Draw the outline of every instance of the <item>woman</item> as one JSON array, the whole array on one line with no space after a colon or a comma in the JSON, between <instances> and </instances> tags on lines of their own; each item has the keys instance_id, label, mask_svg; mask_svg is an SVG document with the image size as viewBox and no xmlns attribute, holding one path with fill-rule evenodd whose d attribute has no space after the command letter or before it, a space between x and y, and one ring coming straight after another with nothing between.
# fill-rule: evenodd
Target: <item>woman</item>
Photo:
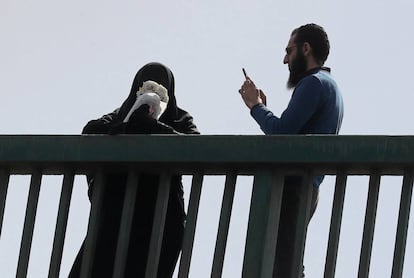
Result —
<instances>
[{"instance_id":1,"label":"woman","mask_svg":"<svg viewBox=\"0 0 414 278\"><path fill-rule=\"evenodd\" d=\"M174 91L174 78L170 69L159 63L149 63L140 69L136 75L129 95L120 108L98 119L88 122L83 130L82 134L199 134L190 114L177 106ZM112 277L114 262L120 222L121 218L127 173L124 173L105 173L102 216L100 223L94 262L92 269L92 277ZM132 227L125 273L125 277L144 277L152 226L159 179L159 175L151 174L140 174ZM171 178L171 185L166 219L158 271L158 277L172 277L181 247L184 230L185 214L181 176L176 175ZM135 110L130 109L136 107L137 96L142 89L145 81L155 82L165 88L168 94L168 100L165 110L155 118L152 114L150 105L143 104ZM69 275L70 278L79 277L84 245L83 243ZM94 188L93 177L88 177L90 200Z\"/></svg>"}]
</instances>

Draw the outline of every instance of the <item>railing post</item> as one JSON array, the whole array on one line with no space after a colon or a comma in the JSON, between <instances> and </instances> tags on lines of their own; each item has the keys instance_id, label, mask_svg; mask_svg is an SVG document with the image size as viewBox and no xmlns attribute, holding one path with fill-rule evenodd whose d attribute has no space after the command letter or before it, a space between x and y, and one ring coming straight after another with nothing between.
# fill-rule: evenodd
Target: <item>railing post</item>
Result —
<instances>
[{"instance_id":1,"label":"railing post","mask_svg":"<svg viewBox=\"0 0 414 278\"><path fill-rule=\"evenodd\" d=\"M294 237L293 259L290 271L290 277L302 277L303 269L303 261L305 244L306 240L307 230L310 217L312 198L314 188L313 185L313 180L314 176L312 171L307 171L303 177L300 193L300 204L298 210L298 214L296 220L296 230L293 232L295 236Z\"/></svg>"},{"instance_id":2,"label":"railing post","mask_svg":"<svg viewBox=\"0 0 414 278\"><path fill-rule=\"evenodd\" d=\"M374 235L376 215L377 209L378 199L380 183L380 176L378 172L374 172L370 177L369 187L365 217L364 229L363 234L360 259L359 266L358 277L363 278L368 277L371 257L373 239Z\"/></svg>"},{"instance_id":3,"label":"railing post","mask_svg":"<svg viewBox=\"0 0 414 278\"><path fill-rule=\"evenodd\" d=\"M242 276L246 278L253 277L272 277L273 273L277 238L283 188L283 184L284 178L282 174L278 172L274 175L271 170L264 170L255 174L249 215L247 236L244 257Z\"/></svg>"},{"instance_id":4,"label":"railing post","mask_svg":"<svg viewBox=\"0 0 414 278\"><path fill-rule=\"evenodd\" d=\"M41 184L42 173L39 171L35 171L32 175L31 180L26 211L26 213L23 231L20 251L17 271L16 278L22 278L26 277L27 273L28 266L33 235L34 228L36 215L39 196Z\"/></svg>"},{"instance_id":5,"label":"railing post","mask_svg":"<svg viewBox=\"0 0 414 278\"><path fill-rule=\"evenodd\" d=\"M413 181L414 179L413 170L409 170L411 171L406 171L404 175L402 188L398 221L394 251L393 265L391 278L398 278L402 277L405 251L407 239L407 234L409 222L410 211L411 203L413 188Z\"/></svg>"},{"instance_id":6,"label":"railing post","mask_svg":"<svg viewBox=\"0 0 414 278\"><path fill-rule=\"evenodd\" d=\"M8 186L9 180L9 173L4 170L5 169L0 169L0 237L1 239L2 228L4 212L6 199Z\"/></svg>"},{"instance_id":7,"label":"railing post","mask_svg":"<svg viewBox=\"0 0 414 278\"><path fill-rule=\"evenodd\" d=\"M223 264L224 260L226 247L229 228L233 202L234 198L235 189L237 176L235 173L227 173L223 197L218 230L213 261L212 269L211 278L220 278L222 275Z\"/></svg>"},{"instance_id":8,"label":"railing post","mask_svg":"<svg viewBox=\"0 0 414 278\"><path fill-rule=\"evenodd\" d=\"M101 168L95 176L93 187L89 220L87 234L85 241L85 247L84 252L82 257L81 272L81 278L90 278L92 274L97 238L99 231L99 227L101 220L101 210L103 202L103 198L105 183L105 177Z\"/></svg>"},{"instance_id":9,"label":"railing post","mask_svg":"<svg viewBox=\"0 0 414 278\"><path fill-rule=\"evenodd\" d=\"M164 230L166 217L169 198L170 186L170 182L171 176L166 173L161 173L159 184L153 224L150 243L149 248L148 257L145 276L147 278L157 277L158 268L161 251Z\"/></svg>"},{"instance_id":10,"label":"railing post","mask_svg":"<svg viewBox=\"0 0 414 278\"><path fill-rule=\"evenodd\" d=\"M193 177L188 208L188 212L187 219L185 227L183 243L178 276L180 278L187 278L189 274L192 252L197 220L199 205L200 197L202 188L203 178L204 176L202 172L197 172Z\"/></svg>"},{"instance_id":11,"label":"railing post","mask_svg":"<svg viewBox=\"0 0 414 278\"><path fill-rule=\"evenodd\" d=\"M335 191L334 195L330 226L328 245L326 259L325 267L324 278L335 278L335 273L340 234L342 218L346 187L347 176L345 172L339 172L336 178Z\"/></svg>"},{"instance_id":12,"label":"railing post","mask_svg":"<svg viewBox=\"0 0 414 278\"><path fill-rule=\"evenodd\" d=\"M54 239L48 277L53 278L59 276L65 236L70 204L73 187L74 177L74 173L68 170L64 175L61 193L58 214L57 219Z\"/></svg>"},{"instance_id":13,"label":"railing post","mask_svg":"<svg viewBox=\"0 0 414 278\"><path fill-rule=\"evenodd\" d=\"M137 172L133 170L129 170L128 176L124 198L124 201L121 219L119 234L115 258L113 278L124 277L125 268L127 260L128 252L128 245L130 240L131 230L134 215L134 211L137 195L139 176Z\"/></svg>"}]
</instances>

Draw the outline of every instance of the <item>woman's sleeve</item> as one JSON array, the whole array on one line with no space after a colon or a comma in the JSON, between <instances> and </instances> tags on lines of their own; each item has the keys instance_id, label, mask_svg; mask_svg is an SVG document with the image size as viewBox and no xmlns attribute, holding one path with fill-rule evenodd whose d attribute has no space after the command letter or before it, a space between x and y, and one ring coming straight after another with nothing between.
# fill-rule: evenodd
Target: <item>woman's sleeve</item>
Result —
<instances>
[{"instance_id":1,"label":"woman's sleeve","mask_svg":"<svg viewBox=\"0 0 414 278\"><path fill-rule=\"evenodd\" d=\"M170 124L175 130L181 133L186 134L200 134L200 133L196 125L195 125L193 117L186 111L179 108L178 111L178 119L171 123Z\"/></svg>"},{"instance_id":2,"label":"woman's sleeve","mask_svg":"<svg viewBox=\"0 0 414 278\"><path fill-rule=\"evenodd\" d=\"M82 131L82 134L109 134L111 129L116 125L119 124L118 115L118 113L119 109L117 109L111 113L105 115L98 119L92 120L88 122L85 126Z\"/></svg>"}]
</instances>

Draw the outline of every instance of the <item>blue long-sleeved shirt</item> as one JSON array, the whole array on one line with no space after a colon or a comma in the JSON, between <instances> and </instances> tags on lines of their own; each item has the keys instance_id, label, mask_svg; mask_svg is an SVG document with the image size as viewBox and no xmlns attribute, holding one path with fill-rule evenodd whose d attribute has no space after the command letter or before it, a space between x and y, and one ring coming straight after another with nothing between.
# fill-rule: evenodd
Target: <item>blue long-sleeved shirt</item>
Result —
<instances>
[{"instance_id":1,"label":"blue long-sleeved shirt","mask_svg":"<svg viewBox=\"0 0 414 278\"><path fill-rule=\"evenodd\" d=\"M251 110L251 114L265 134L338 134L342 122L343 114L343 102L341 93L336 83L332 78L328 70L318 70L312 72L300 80L293 92L292 97L286 109L280 117L275 116L265 105L261 104L254 106ZM314 187L319 187L323 179L323 176L316 176L313 182ZM296 177L287 177L286 183L295 183L299 182Z\"/></svg>"},{"instance_id":2,"label":"blue long-sleeved shirt","mask_svg":"<svg viewBox=\"0 0 414 278\"><path fill-rule=\"evenodd\" d=\"M278 117L273 114L265 105L261 104L254 106L251 110L251 114L265 134L338 134L341 125L343 114L343 102L341 94L336 83L332 78L329 72L324 70L320 70L303 78L297 85L293 92L292 97L285 111Z\"/></svg>"}]
</instances>

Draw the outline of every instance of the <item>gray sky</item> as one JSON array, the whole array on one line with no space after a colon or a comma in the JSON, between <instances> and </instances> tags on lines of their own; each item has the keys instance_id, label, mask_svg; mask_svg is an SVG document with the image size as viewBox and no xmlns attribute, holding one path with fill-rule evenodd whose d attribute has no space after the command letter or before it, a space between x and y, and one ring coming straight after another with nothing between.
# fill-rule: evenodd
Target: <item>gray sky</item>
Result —
<instances>
[{"instance_id":1,"label":"gray sky","mask_svg":"<svg viewBox=\"0 0 414 278\"><path fill-rule=\"evenodd\" d=\"M127 96L136 71L147 62L158 61L168 65L175 74L177 103L193 115L202 134L262 134L237 92L243 80L241 68L245 67L251 77L267 94L268 106L279 116L291 96L285 85L288 74L287 66L281 62L292 29L306 23L315 22L325 27L331 42L331 53L327 62L342 91L345 104L345 113L341 134L409 135L414 133L408 114L412 107L414 86L411 82L412 49L413 1L382 1L332 1L322 0L262 1L231 0L189 1L102 1L0 0L0 96L3 116L0 120L0 134L79 134L85 123L117 108ZM368 177L349 177L337 272L337 277L356 277ZM401 178L387 177L382 182L371 273L373 277L389 277ZM215 236L211 229L217 221L223 177L209 177L203 190L202 205L191 272L194 277L209 277L205 261L211 257ZM27 191L28 177L13 177L6 209L6 222L0 246L0 273L13 278L18 254L10 250L18 248ZM322 277L333 189L333 179L329 176L322 185L319 208L310 226L305 261L308 277ZM250 189L247 178L242 178L237 192L235 206L240 215L233 220L224 277L237 277L241 266L244 237L239 231L245 225ZM85 232L89 206L83 177L78 177L74 194L76 206L71 213L62 271L66 275ZM38 222L50 223L49 213L56 206L59 193L56 186L50 186L58 177L45 178L39 207ZM48 265L46 248L38 248L29 269L29 277L43 277ZM54 225L37 225L34 246L43 247ZM404 278L414 275L414 267L410 263L414 257L412 228L409 235ZM185 194L189 194L188 179Z\"/></svg>"}]
</instances>

